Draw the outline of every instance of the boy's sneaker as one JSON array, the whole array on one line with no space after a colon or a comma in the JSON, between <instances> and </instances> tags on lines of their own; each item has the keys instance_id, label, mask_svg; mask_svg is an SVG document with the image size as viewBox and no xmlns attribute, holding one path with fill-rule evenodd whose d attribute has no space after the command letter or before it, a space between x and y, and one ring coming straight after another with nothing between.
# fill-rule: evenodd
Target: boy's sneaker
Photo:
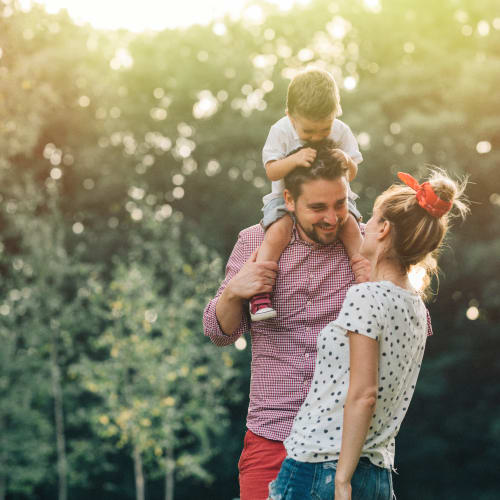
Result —
<instances>
[{"instance_id":1,"label":"boy's sneaker","mask_svg":"<svg viewBox=\"0 0 500 500\"><path fill-rule=\"evenodd\" d=\"M276 317L277 313L272 307L271 301L271 297L269 293L265 293L261 294L258 294L251 298L249 305L251 320L253 321L257 321L270 319Z\"/></svg>"}]
</instances>

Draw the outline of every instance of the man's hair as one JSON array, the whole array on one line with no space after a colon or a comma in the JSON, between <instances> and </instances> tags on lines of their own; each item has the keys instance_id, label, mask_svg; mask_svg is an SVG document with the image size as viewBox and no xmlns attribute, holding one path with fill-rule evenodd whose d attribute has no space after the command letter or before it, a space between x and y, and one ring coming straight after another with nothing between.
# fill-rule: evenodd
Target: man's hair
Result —
<instances>
[{"instance_id":1,"label":"man's hair","mask_svg":"<svg viewBox=\"0 0 500 500\"><path fill-rule=\"evenodd\" d=\"M297 200L302 191L302 185L306 182L319 179L330 180L335 180L345 176L347 180L348 170L347 166L341 157L332 155L332 150L335 149L335 144L332 140L328 139L317 145L305 145L293 151L292 154L306 147L311 147L317 150L317 155L313 164L309 167L297 167L284 177L284 181L285 187L291 194L294 200Z\"/></svg>"},{"instance_id":2,"label":"man's hair","mask_svg":"<svg viewBox=\"0 0 500 500\"><path fill-rule=\"evenodd\" d=\"M326 71L318 69L308 69L298 74L294 77L289 85L287 95L287 110L290 115L299 115L307 119L315 121L323 119L334 113L334 117L339 117L342 113L338 88L332 75Z\"/></svg>"}]
</instances>

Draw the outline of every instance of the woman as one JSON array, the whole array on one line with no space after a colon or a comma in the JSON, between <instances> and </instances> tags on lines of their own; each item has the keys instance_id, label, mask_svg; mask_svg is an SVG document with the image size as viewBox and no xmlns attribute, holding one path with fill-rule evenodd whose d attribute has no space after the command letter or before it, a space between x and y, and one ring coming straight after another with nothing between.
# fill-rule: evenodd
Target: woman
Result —
<instances>
[{"instance_id":1,"label":"woman","mask_svg":"<svg viewBox=\"0 0 500 500\"><path fill-rule=\"evenodd\" d=\"M436 273L436 262L432 255L440 246L447 231L450 210L454 205L463 217L468 209L460 199L464 189L440 171L435 171L428 182L421 185L408 174L398 173L399 178L407 185L393 185L375 200L373 215L366 225L365 237L360 252L371 264L371 281L350 287L338 318L323 329L319 336L315 371L310 391L295 419L291 434L285 441L287 456L275 481L270 484L270 500L333 499L338 500L359 499L390 500L393 494L391 472L394 462L394 441L413 394L423 356L427 334L427 311L419 294L412 288L408 276L411 267L418 264L432 273Z\"/></svg>"}]
</instances>

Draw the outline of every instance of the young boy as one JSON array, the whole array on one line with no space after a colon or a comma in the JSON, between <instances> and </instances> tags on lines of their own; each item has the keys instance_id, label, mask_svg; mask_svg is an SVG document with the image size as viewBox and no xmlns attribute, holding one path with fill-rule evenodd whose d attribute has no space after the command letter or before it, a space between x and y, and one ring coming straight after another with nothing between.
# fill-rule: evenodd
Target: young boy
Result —
<instances>
[{"instance_id":1,"label":"young boy","mask_svg":"<svg viewBox=\"0 0 500 500\"><path fill-rule=\"evenodd\" d=\"M286 115L272 126L263 149L263 161L268 178L272 181L272 192L263 198L264 207L262 224L266 232L264 240L259 249L256 260L261 262L270 260L278 262L291 237L293 222L285 207L283 195L284 184L283 178L296 167L310 167L315 160L316 150L306 146L295 153L289 154L306 143L313 145L329 138L339 147L334 154L345 156L349 169L349 181L353 180L357 173L357 165L363 160L357 142L349 127L337 118L341 113L338 88L333 78L328 72L318 69L311 69L300 73L294 77L288 88L286 108ZM362 240L361 234L357 223L361 217L356 208L355 201L358 196L349 189L349 215L339 235L351 260L358 253ZM250 313L252 322L276 317L276 312L272 307L270 294L259 294L250 299Z\"/></svg>"}]
</instances>

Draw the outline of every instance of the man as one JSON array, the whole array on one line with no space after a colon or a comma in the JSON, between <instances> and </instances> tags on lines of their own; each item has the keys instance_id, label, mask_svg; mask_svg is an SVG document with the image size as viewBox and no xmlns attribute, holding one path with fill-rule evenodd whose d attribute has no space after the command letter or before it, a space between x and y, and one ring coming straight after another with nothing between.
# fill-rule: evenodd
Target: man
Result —
<instances>
[{"instance_id":1,"label":"man","mask_svg":"<svg viewBox=\"0 0 500 500\"><path fill-rule=\"evenodd\" d=\"M293 213L296 221L291 241L283 253L278 265L273 262L255 262L257 251L264 238L264 231L258 224L242 231L227 264L226 276L214 299L209 302L204 312L204 333L218 346L233 344L244 332L250 331L252 339L252 356L250 398L244 447L239 463L240 494L241 500L265 500L268 496L268 485L276 476L286 454L282 442L289 434L294 418L308 391L314 371L316 352L316 339L321 329L337 317L347 290L354 282L354 275L349 263L349 259L338 235L348 214L347 201L348 188L346 159L341 151L321 147L311 167L297 168L286 177L284 195L287 209ZM274 289L274 305L279 315L275 319L250 324L248 312L248 299L259 293L270 293ZM367 262L360 258L354 261L353 267L360 281L368 278L369 270Z\"/></svg>"}]
</instances>

